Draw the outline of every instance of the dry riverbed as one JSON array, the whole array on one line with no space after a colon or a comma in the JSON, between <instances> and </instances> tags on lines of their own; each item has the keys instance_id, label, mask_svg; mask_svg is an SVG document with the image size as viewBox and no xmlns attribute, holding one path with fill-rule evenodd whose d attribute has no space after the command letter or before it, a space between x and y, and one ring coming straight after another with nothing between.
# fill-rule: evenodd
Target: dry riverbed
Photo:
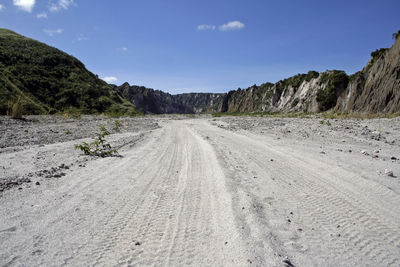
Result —
<instances>
[{"instance_id":1,"label":"dry riverbed","mask_svg":"<svg viewBox=\"0 0 400 267\"><path fill-rule=\"evenodd\" d=\"M31 116L22 121L0 116L0 265L129 265L298 266L400 266L400 144L400 119L338 120L284 118L209 117L161 116L119 119L123 125L115 131L116 119L86 116L79 119L45 116ZM74 144L91 140L102 123L113 132L108 138L112 146L118 149L120 156L103 158L84 155L73 148Z\"/></svg>"}]
</instances>

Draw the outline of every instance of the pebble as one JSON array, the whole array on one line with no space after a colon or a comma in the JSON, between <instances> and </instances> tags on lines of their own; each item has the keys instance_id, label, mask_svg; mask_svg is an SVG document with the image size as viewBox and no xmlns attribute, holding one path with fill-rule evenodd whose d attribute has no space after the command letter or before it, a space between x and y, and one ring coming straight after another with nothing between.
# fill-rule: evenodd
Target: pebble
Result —
<instances>
[{"instance_id":1,"label":"pebble","mask_svg":"<svg viewBox=\"0 0 400 267\"><path fill-rule=\"evenodd\" d=\"M385 174L388 176L393 177L394 175L392 170L386 169L385 170Z\"/></svg>"}]
</instances>

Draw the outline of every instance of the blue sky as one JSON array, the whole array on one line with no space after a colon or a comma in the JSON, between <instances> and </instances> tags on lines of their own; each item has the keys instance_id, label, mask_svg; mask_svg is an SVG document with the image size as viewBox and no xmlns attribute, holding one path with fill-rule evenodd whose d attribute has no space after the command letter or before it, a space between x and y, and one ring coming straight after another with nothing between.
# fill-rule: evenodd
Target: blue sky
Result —
<instances>
[{"instance_id":1,"label":"blue sky","mask_svg":"<svg viewBox=\"0 0 400 267\"><path fill-rule=\"evenodd\" d=\"M0 0L0 27L7 28L60 49L80 59L89 70L103 78L107 77L117 84L127 81L131 84L136 84L173 93L192 92L223 92L266 82L272 82L311 70L341 69L351 74L359 70L367 63L371 51L383 47L389 47L393 44L392 34L400 29L400 0L363 1L291 0L224 0L118 0L112 1L96 0Z\"/></svg>"}]
</instances>

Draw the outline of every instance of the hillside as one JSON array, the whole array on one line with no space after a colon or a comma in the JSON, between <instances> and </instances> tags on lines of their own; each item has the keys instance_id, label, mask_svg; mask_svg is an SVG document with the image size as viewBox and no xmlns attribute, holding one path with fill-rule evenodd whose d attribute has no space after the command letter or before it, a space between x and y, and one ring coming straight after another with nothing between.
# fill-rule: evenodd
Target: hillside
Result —
<instances>
[{"instance_id":1,"label":"hillside","mask_svg":"<svg viewBox=\"0 0 400 267\"><path fill-rule=\"evenodd\" d=\"M222 112L319 112L329 110L333 110L337 112L393 113L400 112L400 31L395 36L395 43L391 48L377 50L371 53L371 58L367 65L361 71L349 77L344 71L336 70L331 70L321 73L311 71L306 74L300 74L278 82L274 84L266 83L259 86L255 85L243 90L231 91L223 96L215 111Z\"/></svg>"},{"instance_id":2,"label":"hillside","mask_svg":"<svg viewBox=\"0 0 400 267\"><path fill-rule=\"evenodd\" d=\"M124 99L105 82L89 71L85 67L79 60L57 49L6 29L0 29L0 114L8 114L14 103L19 103L22 107L25 114L50 114L62 111L71 110L86 113L100 113L107 112L132 114L136 112L134 106Z\"/></svg>"}]
</instances>

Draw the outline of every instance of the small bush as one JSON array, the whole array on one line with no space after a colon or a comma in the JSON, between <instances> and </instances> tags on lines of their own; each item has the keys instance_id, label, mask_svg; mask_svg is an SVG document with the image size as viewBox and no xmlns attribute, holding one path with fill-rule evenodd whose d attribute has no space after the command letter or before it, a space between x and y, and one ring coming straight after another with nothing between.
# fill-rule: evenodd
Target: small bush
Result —
<instances>
[{"instance_id":1,"label":"small bush","mask_svg":"<svg viewBox=\"0 0 400 267\"><path fill-rule=\"evenodd\" d=\"M113 130L116 132L120 132L120 127L122 126L122 122L120 120L116 120L114 124Z\"/></svg>"},{"instance_id":2,"label":"small bush","mask_svg":"<svg viewBox=\"0 0 400 267\"><path fill-rule=\"evenodd\" d=\"M83 143L78 145L78 144L74 145L75 149L79 149L86 155L98 156L103 157L112 156L118 154L117 150L113 149L112 148L111 146L105 139L106 136L110 135L110 132L106 129L104 125L100 125L100 131L95 135L97 135L94 141L90 143L85 142L81 142Z\"/></svg>"},{"instance_id":3,"label":"small bush","mask_svg":"<svg viewBox=\"0 0 400 267\"><path fill-rule=\"evenodd\" d=\"M21 119L23 114L23 108L22 104L19 99L17 102L12 105L12 110L11 117L14 119Z\"/></svg>"}]
</instances>

